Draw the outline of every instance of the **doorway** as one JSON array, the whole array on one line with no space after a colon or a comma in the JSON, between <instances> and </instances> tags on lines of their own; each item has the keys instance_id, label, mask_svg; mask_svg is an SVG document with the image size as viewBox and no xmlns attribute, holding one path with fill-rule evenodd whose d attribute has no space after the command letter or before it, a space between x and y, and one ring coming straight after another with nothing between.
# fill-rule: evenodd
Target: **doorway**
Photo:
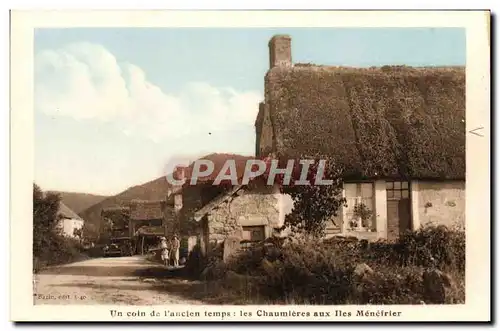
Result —
<instances>
[{"instance_id":1,"label":"doorway","mask_svg":"<svg viewBox=\"0 0 500 331\"><path fill-rule=\"evenodd\" d=\"M410 185L408 181L386 181L387 205L387 223L388 239L393 240L400 236L403 233L411 229L411 213L410 190Z\"/></svg>"}]
</instances>

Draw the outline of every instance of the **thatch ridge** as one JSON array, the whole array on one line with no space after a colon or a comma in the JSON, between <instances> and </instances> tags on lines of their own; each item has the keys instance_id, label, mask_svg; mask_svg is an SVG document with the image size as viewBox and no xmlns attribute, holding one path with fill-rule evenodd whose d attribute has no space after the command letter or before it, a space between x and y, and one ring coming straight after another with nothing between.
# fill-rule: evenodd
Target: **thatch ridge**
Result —
<instances>
[{"instance_id":1,"label":"thatch ridge","mask_svg":"<svg viewBox=\"0 0 500 331\"><path fill-rule=\"evenodd\" d=\"M266 75L266 99L275 133L275 143L278 154L292 156L324 154L332 156L346 168L345 177L383 177L435 179L465 179L465 67L421 67L391 66L359 68L306 65L290 67L277 67L270 69Z\"/></svg>"},{"instance_id":2,"label":"thatch ridge","mask_svg":"<svg viewBox=\"0 0 500 331\"><path fill-rule=\"evenodd\" d=\"M59 209L57 213L60 216L64 218L70 219L83 220L77 213L72 210L62 202L59 202Z\"/></svg>"},{"instance_id":3,"label":"thatch ridge","mask_svg":"<svg viewBox=\"0 0 500 331\"><path fill-rule=\"evenodd\" d=\"M365 67L343 66L326 65L322 65L307 63L295 63L293 69L296 70L331 71L337 71L357 73L364 72L376 72L403 71L416 73L420 73L424 71L441 72L447 72L464 71L465 67L463 66L418 66L396 65L391 65L375 66Z\"/></svg>"}]
</instances>

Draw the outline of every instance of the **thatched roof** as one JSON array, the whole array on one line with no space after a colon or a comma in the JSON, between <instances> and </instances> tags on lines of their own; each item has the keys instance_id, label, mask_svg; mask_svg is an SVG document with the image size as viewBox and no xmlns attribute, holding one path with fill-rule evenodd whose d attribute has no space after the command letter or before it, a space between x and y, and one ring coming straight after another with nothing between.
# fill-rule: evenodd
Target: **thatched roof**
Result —
<instances>
[{"instance_id":1,"label":"thatched roof","mask_svg":"<svg viewBox=\"0 0 500 331\"><path fill-rule=\"evenodd\" d=\"M133 220L147 220L162 219L164 215L164 211L166 203L166 200L132 200L130 204L130 218Z\"/></svg>"},{"instance_id":2,"label":"thatched roof","mask_svg":"<svg viewBox=\"0 0 500 331\"><path fill-rule=\"evenodd\" d=\"M80 216L64 204L65 203L59 202L59 209L57 213L58 216L63 218L70 219L83 220Z\"/></svg>"},{"instance_id":3,"label":"thatched roof","mask_svg":"<svg viewBox=\"0 0 500 331\"><path fill-rule=\"evenodd\" d=\"M465 179L465 67L436 68L388 67L362 69L358 68L329 67L310 65L296 65L292 67L274 67L267 72L265 84L266 95L264 111L269 118L274 131L273 144L278 156L299 157L303 155L326 155L334 157L337 163L345 166L345 177L397 177L431 179ZM266 117L261 114L257 118Z\"/></svg>"}]
</instances>

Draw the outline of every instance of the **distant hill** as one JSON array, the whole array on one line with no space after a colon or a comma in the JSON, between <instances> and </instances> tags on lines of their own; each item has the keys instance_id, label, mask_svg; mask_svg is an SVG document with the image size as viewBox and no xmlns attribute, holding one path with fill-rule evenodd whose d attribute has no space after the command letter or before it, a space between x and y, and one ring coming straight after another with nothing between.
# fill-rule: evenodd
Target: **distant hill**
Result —
<instances>
[{"instance_id":1,"label":"distant hill","mask_svg":"<svg viewBox=\"0 0 500 331\"><path fill-rule=\"evenodd\" d=\"M99 226L101 220L100 215L102 209L105 208L117 206L125 206L132 200L136 199L143 200L158 200L165 199L169 188L171 185L167 182L166 177L161 177L140 185L134 186L114 196L108 197L97 203L80 213L80 216L85 220L98 226ZM232 159L239 160L243 158L249 158L240 155L232 154L220 154L214 153L203 157L200 159L212 160L216 165L224 162L228 159Z\"/></svg>"},{"instance_id":2,"label":"distant hill","mask_svg":"<svg viewBox=\"0 0 500 331\"><path fill-rule=\"evenodd\" d=\"M93 205L102 201L108 197L106 196L98 195L83 193L72 192L56 191L51 191L51 192L59 194L63 203L69 208L73 211L78 214Z\"/></svg>"}]
</instances>

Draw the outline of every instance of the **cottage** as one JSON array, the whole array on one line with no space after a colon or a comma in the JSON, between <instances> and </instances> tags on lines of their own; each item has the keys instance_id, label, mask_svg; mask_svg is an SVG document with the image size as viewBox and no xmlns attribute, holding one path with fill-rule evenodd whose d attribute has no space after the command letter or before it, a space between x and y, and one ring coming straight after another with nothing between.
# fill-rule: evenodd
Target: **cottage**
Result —
<instances>
[{"instance_id":1,"label":"cottage","mask_svg":"<svg viewBox=\"0 0 500 331\"><path fill-rule=\"evenodd\" d=\"M84 221L81 217L63 203L61 201L59 204L59 209L57 213L58 220L56 228L63 236L74 238L78 237L77 233L82 230L84 225Z\"/></svg>"},{"instance_id":2,"label":"cottage","mask_svg":"<svg viewBox=\"0 0 500 331\"><path fill-rule=\"evenodd\" d=\"M186 179L185 185L172 190L168 203L177 213L177 218L180 222L179 226L180 232L183 236L197 236L203 254L207 254L227 237L235 236L246 242L260 241L272 235L276 228L279 227L280 219L284 219L284 214L280 212L280 202L281 196L275 188L264 185L236 185L227 180L215 185L216 176L220 174L229 174L229 171L224 172L224 166L228 160L235 162L238 181L240 183L248 160L252 160L256 157L227 154L211 154L202 159L212 161L214 167L213 171L206 175L199 176L195 185L191 185L193 167L177 168L175 179Z\"/></svg>"},{"instance_id":3,"label":"cottage","mask_svg":"<svg viewBox=\"0 0 500 331\"><path fill-rule=\"evenodd\" d=\"M213 247L222 242L229 237L236 237L243 243L250 243L261 241L278 233L278 229L283 225L285 215L280 208L282 204L280 203L282 195L275 188L264 185L255 186L243 185L237 185L227 192L214 199L196 212L194 217L199 224L199 231L200 243L202 252L209 252Z\"/></svg>"},{"instance_id":4,"label":"cottage","mask_svg":"<svg viewBox=\"0 0 500 331\"><path fill-rule=\"evenodd\" d=\"M256 154L261 157L272 152L279 156L298 157L305 155L330 155L345 169L343 193L348 205L327 229L331 233L349 234L371 239L393 239L406 230L416 229L429 222L453 226L463 226L465 218L465 67L437 67L415 68L403 66L386 66L378 68L353 68L291 63L291 40L289 36L278 35L269 40L270 68L265 77L265 100L260 104L256 123ZM359 207L361 203L371 216L360 220ZM291 199L282 198L282 202L289 205L281 208L290 209Z\"/></svg>"},{"instance_id":5,"label":"cottage","mask_svg":"<svg viewBox=\"0 0 500 331\"><path fill-rule=\"evenodd\" d=\"M274 36L270 42L270 68L265 77L265 99L260 105L255 123L256 133L256 157L240 158L236 160L236 172L240 178L247 160L273 155L295 159L311 155L332 157L343 170L343 195L347 201L347 207L341 208L337 217L332 217L326 229L327 236L348 235L371 240L396 238L405 230L414 230L427 223L464 226L465 217L465 68L458 67L413 68L409 67L351 68L291 63L291 39L287 36ZM193 186L185 185L177 196L183 207L183 220L195 219L202 252L207 253L228 237L235 237L248 242L259 241L274 235L284 224L285 216L293 209L293 202L289 196L281 194L276 186L258 185L211 185L223 166L219 157L212 173ZM224 161L233 156L227 155Z\"/></svg>"}]
</instances>

